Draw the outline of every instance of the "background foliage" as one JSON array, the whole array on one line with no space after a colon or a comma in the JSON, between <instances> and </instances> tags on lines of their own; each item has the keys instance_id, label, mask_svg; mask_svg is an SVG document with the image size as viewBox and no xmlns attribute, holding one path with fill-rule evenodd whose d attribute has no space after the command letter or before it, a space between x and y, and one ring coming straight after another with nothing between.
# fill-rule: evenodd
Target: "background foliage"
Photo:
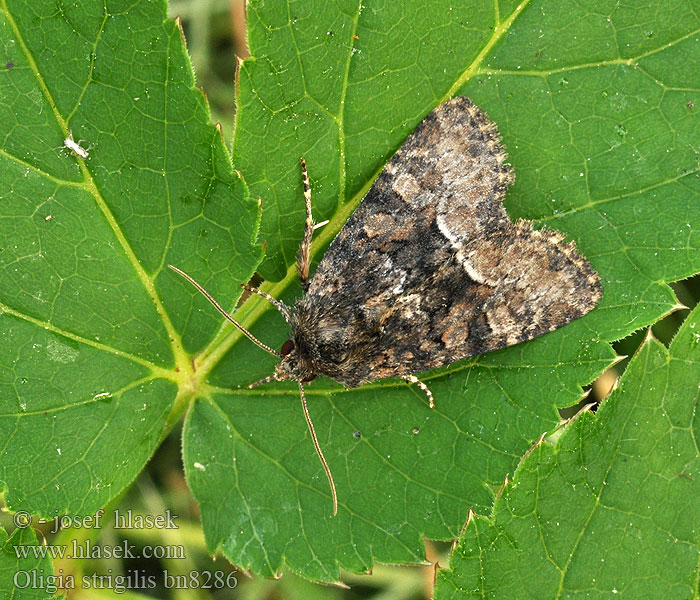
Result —
<instances>
[{"instance_id":1,"label":"background foliage","mask_svg":"<svg viewBox=\"0 0 700 600\"><path fill-rule=\"evenodd\" d=\"M666 454L616 478L617 458L570 451L574 433L538 446L515 474L516 486L497 499L499 486L543 432L557 429L558 409L578 403L582 388L617 360L609 343L657 321L679 305L670 283L700 271L698 181L698 91L692 74L700 61L698 10L692 1L659 4L550 2L370 3L249 3L249 58L240 68L231 160L194 80L177 26L165 20L161 3L48 5L5 2L0 29L6 68L0 75L3 146L0 156L0 337L0 475L8 508L43 515L90 513L110 502L112 507L183 415L182 454L187 481L199 506L207 548L256 573L274 575L285 565L311 579L337 581L341 568L361 573L376 563L421 562L425 557L424 540L457 538L470 508L495 520L471 519L460 545L460 557L481 553L481 572L465 559L442 578L439 593L491 593L490 569L500 572L504 560L546 598L552 574L525 566L532 544L519 545L504 516L506 502L539 486L569 519L588 496L569 492L550 465L566 454L572 471L607 468L590 486L609 489L652 476L694 478L692 467L673 467ZM309 390L310 407L340 493L340 514L331 519L328 487L308 437L293 386L241 387L270 373L275 363L231 330L203 300L164 267L171 262L191 273L226 306L235 306L243 282L257 269L273 295L289 299L299 294L291 267L304 223L298 157L307 157L317 219L330 218L313 248L317 259L404 138L433 107L455 94L469 95L498 124L517 176L506 202L511 218L527 218L567 233L602 276L605 293L599 308L574 324L537 340L426 375L439 406L431 412L417 391L392 381L344 392L328 381L315 381ZM547 552L560 575L559 595L587 588L570 573L590 570L592 558L567 546L566 535L590 533L590 522L562 529L560 557ZM690 320L669 353L648 341L627 376L632 387L646 382L641 355L695 367ZM252 298L239 308L239 317L273 347L286 338L285 324L262 303ZM691 384L677 397L669 386L645 388L650 406L693 403ZM612 408L576 423L572 430L599 433L616 427ZM690 554L698 552L693 516L677 508L685 543ZM90 151L84 162L61 147L70 132ZM594 530L596 547L615 547L616 529ZM145 483L146 513L163 509L149 483ZM681 465L696 464L694 446L681 447ZM659 490L643 488L629 503L642 505ZM646 570L623 570L630 591ZM557 512L525 512L540 525ZM638 539L645 540L657 521L639 524ZM503 539L511 541L510 554L494 555ZM547 549L551 532L543 526L538 538ZM474 542L482 526L494 540ZM674 425L692 435L693 421Z\"/></svg>"}]
</instances>

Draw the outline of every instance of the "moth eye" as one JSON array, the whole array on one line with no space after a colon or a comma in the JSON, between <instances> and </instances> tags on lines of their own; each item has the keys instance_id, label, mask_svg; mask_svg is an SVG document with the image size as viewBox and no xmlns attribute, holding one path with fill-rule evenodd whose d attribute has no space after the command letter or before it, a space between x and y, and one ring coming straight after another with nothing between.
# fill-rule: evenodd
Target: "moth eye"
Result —
<instances>
[{"instance_id":1,"label":"moth eye","mask_svg":"<svg viewBox=\"0 0 700 600\"><path fill-rule=\"evenodd\" d=\"M283 357L286 356L291 353L295 346L294 343L291 339L287 339L282 345L281 349L281 353Z\"/></svg>"}]
</instances>

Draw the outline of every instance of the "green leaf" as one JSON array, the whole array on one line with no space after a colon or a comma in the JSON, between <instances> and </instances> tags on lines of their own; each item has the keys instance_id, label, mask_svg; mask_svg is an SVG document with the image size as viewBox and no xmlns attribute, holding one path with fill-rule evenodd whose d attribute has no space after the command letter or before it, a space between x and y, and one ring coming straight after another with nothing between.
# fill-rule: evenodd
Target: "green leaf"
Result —
<instances>
[{"instance_id":1,"label":"green leaf","mask_svg":"<svg viewBox=\"0 0 700 600\"><path fill-rule=\"evenodd\" d=\"M178 365L187 361L182 346L195 353L220 323L166 266L171 261L207 281L215 274L224 274L212 288L230 307L241 292L237 282L249 278L261 255L254 243L258 210L232 166L201 93L197 91L178 27L144 2L127 11L98 2L83 2L58 10L48 3L7 2L0 10L0 45L5 65L0 77L0 114L3 148L0 158L0 336L0 482L7 487L7 505L53 517L57 512L93 512L122 491L139 473L160 442L166 427L187 405L178 401ZM89 153L84 160L63 146L70 133Z\"/></svg>"},{"instance_id":2,"label":"green leaf","mask_svg":"<svg viewBox=\"0 0 700 600\"><path fill-rule=\"evenodd\" d=\"M492 518L472 516L452 555L450 569L439 573L436 598L521 598L524 585L529 598L689 598L697 595L700 512L696 499L700 493L700 453L697 447L700 357L700 305L689 316L668 349L649 335L630 363L617 388L594 415L584 412L555 443L540 442L518 468L513 482L495 504Z\"/></svg>"},{"instance_id":3,"label":"green leaf","mask_svg":"<svg viewBox=\"0 0 700 600\"><path fill-rule=\"evenodd\" d=\"M608 343L671 312L677 303L667 283L700 271L696 138L700 100L682 66L700 63L692 5L680 2L669 12L661 1L647 9L565 2L371 2L249 2L250 59L241 66L233 157L251 192L238 180L198 93L176 27L144 0L125 9L89 2L56 13L54 7L7 5L0 35L13 67L0 74L0 94L23 102L1 107L4 148L0 161L0 239L11 241L0 248L3 360L0 373L0 481L5 481L8 505L44 513L93 511L125 488L152 453L163 434L187 408L183 439L183 460L188 481L200 506L207 544L242 567L273 576L285 563L308 578L335 581L341 567L362 572L374 564L423 561L423 538L446 539L457 537L470 506L486 514L502 481L538 437L558 424L556 408L577 403L582 388L616 358ZM230 326L191 287L163 269L171 262L194 276L227 308L259 262L256 198L262 198L261 241L267 249L264 290L289 302L300 294L292 268L304 222L299 157L307 158L316 220L331 219L317 234L313 252L317 260L403 139L430 110L454 94L469 94L499 126L518 179L507 197L508 212L566 232L601 275L605 292L599 308L579 321L542 338L422 376L434 393L438 408L430 410L421 391L390 380L347 391L324 379L308 387L309 408L339 491L339 515L331 518L330 491L308 435L294 385L272 384L248 391L246 385L271 373L275 362ZM242 305L235 316L275 348L289 335L284 322L255 296ZM91 151L85 161L59 149L70 129Z\"/></svg>"},{"instance_id":4,"label":"green leaf","mask_svg":"<svg viewBox=\"0 0 700 600\"><path fill-rule=\"evenodd\" d=\"M36 599L40 600L64 598L63 594L57 593L57 589L63 587L62 583L70 583L67 578L56 577L48 553L41 553L47 549L40 545L32 528L17 528L9 537L4 528L0 527L0 593L6 598L21 600L29 600ZM33 551L37 552L36 556Z\"/></svg>"},{"instance_id":5,"label":"green leaf","mask_svg":"<svg viewBox=\"0 0 700 600\"><path fill-rule=\"evenodd\" d=\"M255 350L234 346L212 373L210 394L189 412L184 435L185 469L200 504L207 541L237 563L271 576L284 561L311 578L334 580L340 565L360 572L375 562L415 561L423 557L421 537L444 539L456 536L470 507L487 512L496 488L533 441L558 423L553 407L576 403L581 388L613 360L609 347L595 340L619 338L673 310L677 303L667 283L699 270L696 138L698 114L688 104L695 92L674 89L673 73L647 74L662 55L697 61L697 46L688 43L698 26L691 13L679 28L633 44L631 15L605 7L582 9L573 2L551 7L529 2L497 13L480 3L442 4L348 4L336 10L314 3L288 3L286 12L268 3L249 3L251 58L242 65L234 156L254 194L263 197L262 237L267 243L267 258L261 271L270 278L285 276L279 284L266 288L276 296L294 297L292 264L304 222L298 158L305 155L310 170L317 220L335 214L318 236L318 248L329 242L386 161L425 114L455 92L474 98L500 126L518 178L506 202L512 218L527 217L570 234L604 279L605 293L599 309L571 326L540 339L423 377L437 398L438 409L429 412L421 394L400 384L380 383L341 393L323 380L309 387L310 409L340 492L340 515L331 520L329 492L320 465L315 463L293 387L269 386L246 393L226 391L270 374L275 363ZM269 314L256 320L253 332L275 347L289 335L279 317ZM627 43L617 49L615 31L623 27ZM640 22L660 17L651 10Z\"/></svg>"}]
</instances>

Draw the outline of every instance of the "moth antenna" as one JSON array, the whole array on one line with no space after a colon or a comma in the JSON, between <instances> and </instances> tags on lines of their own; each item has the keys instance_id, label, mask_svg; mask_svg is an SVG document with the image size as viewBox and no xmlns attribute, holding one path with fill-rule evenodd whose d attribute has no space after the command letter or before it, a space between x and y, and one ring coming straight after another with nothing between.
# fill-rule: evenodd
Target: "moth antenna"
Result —
<instances>
[{"instance_id":1,"label":"moth antenna","mask_svg":"<svg viewBox=\"0 0 700 600\"><path fill-rule=\"evenodd\" d=\"M297 270L301 285L304 291L308 290L309 284L310 249L314 227L311 204L311 191L305 159L303 157L300 159L304 192L305 208L306 214L305 227L303 239L298 251L297 258Z\"/></svg>"},{"instance_id":2,"label":"moth antenna","mask_svg":"<svg viewBox=\"0 0 700 600\"><path fill-rule=\"evenodd\" d=\"M316 435L314 427L308 409L303 384L298 382L301 397L301 401L304 414L312 439L316 451L325 471L331 490L333 506L333 516L337 516L337 509L338 505L335 484L332 476L331 471L322 451Z\"/></svg>"},{"instance_id":3,"label":"moth antenna","mask_svg":"<svg viewBox=\"0 0 700 600\"><path fill-rule=\"evenodd\" d=\"M251 287L246 284L242 283L241 286L243 288L247 291L261 296L271 303L282 315L288 324L291 318L291 314L287 306L282 302L274 298L265 292L257 288Z\"/></svg>"},{"instance_id":4,"label":"moth antenna","mask_svg":"<svg viewBox=\"0 0 700 600\"><path fill-rule=\"evenodd\" d=\"M201 294L205 296L210 303L229 321L236 327L249 339L254 343L267 352L280 358L282 358L281 354L257 339L222 308L220 304L199 284L194 279L178 268L172 265L168 264L168 267L184 278L196 288Z\"/></svg>"},{"instance_id":5,"label":"moth antenna","mask_svg":"<svg viewBox=\"0 0 700 600\"><path fill-rule=\"evenodd\" d=\"M274 375L272 375L259 380L255 382L248 385L248 388L251 389L260 385L274 381L275 381L275 379Z\"/></svg>"},{"instance_id":6,"label":"moth antenna","mask_svg":"<svg viewBox=\"0 0 700 600\"><path fill-rule=\"evenodd\" d=\"M433 395L427 385L422 382L414 375L409 375L400 377L409 383L413 384L420 388L426 395L428 397L429 405L431 409L435 408L434 399Z\"/></svg>"}]
</instances>

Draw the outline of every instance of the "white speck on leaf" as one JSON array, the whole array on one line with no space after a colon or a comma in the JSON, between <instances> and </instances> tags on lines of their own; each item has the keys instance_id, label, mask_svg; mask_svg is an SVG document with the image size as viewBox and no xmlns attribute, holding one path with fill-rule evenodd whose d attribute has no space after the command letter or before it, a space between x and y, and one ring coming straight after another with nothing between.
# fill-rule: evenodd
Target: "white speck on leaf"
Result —
<instances>
[{"instance_id":1,"label":"white speck on leaf","mask_svg":"<svg viewBox=\"0 0 700 600\"><path fill-rule=\"evenodd\" d=\"M75 362L79 355L79 350L73 348L56 340L51 340L46 347L46 352L50 360L62 363L70 363Z\"/></svg>"}]
</instances>

